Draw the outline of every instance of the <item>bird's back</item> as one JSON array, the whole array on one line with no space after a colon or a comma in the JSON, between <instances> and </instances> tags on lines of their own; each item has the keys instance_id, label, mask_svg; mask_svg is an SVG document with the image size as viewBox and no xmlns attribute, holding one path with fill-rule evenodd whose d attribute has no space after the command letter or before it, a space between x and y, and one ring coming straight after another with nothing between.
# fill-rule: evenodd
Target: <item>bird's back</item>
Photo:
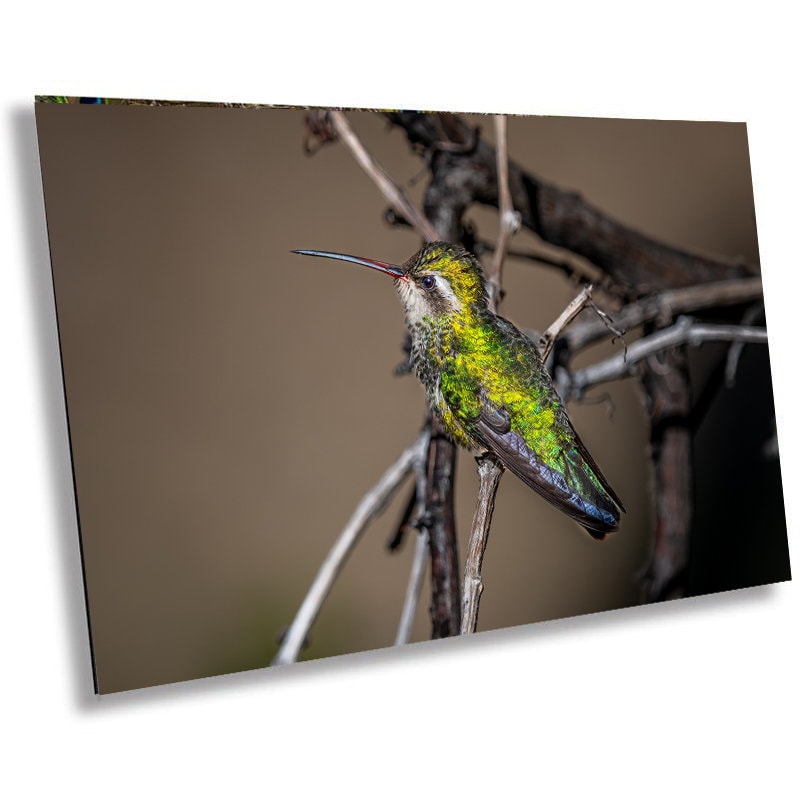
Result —
<instances>
[{"instance_id":1,"label":"bird's back","mask_svg":"<svg viewBox=\"0 0 800 800\"><path fill-rule=\"evenodd\" d=\"M553 504L586 527L592 535L599 538L618 527L620 501L576 433L534 344L508 321L488 312L476 321L455 322L441 369L440 394L447 408L443 417L446 426L459 428L472 446L492 451L506 467Z\"/></svg>"}]
</instances>

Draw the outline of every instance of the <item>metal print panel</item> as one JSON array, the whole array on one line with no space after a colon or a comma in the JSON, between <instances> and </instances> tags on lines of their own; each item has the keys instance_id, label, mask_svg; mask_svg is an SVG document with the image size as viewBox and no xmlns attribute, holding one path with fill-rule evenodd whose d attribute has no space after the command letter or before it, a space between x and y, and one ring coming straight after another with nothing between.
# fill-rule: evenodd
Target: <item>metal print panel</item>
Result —
<instances>
[{"instance_id":1,"label":"metal print panel","mask_svg":"<svg viewBox=\"0 0 800 800\"><path fill-rule=\"evenodd\" d=\"M96 687L106 693L787 580L790 572L745 124L336 110L41 97L36 113Z\"/></svg>"}]
</instances>

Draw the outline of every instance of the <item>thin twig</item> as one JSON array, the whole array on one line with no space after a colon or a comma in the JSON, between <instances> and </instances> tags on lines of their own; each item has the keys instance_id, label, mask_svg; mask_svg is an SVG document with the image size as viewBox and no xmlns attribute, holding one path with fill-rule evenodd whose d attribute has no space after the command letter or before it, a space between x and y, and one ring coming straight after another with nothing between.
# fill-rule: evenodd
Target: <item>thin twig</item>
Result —
<instances>
[{"instance_id":1,"label":"thin twig","mask_svg":"<svg viewBox=\"0 0 800 800\"><path fill-rule=\"evenodd\" d=\"M567 251L560 257L529 249L523 249L509 246L506 251L506 255L517 259L529 261L559 270L574 283L582 282L596 284L606 280L606 276L601 270L587 262L574 257ZM495 253L496 244L486 239L474 238L473 251L476 255L483 252ZM392 219L389 224L403 224L398 220Z\"/></svg>"},{"instance_id":2,"label":"thin twig","mask_svg":"<svg viewBox=\"0 0 800 800\"><path fill-rule=\"evenodd\" d=\"M724 381L727 388L732 388L735 384L737 371L740 358L745 346L745 342L741 341L736 341L731 346L728 352L725 371ZM759 316L763 311L763 303L757 303L749 308L742 317L741 322L742 325L751 325Z\"/></svg>"},{"instance_id":3,"label":"thin twig","mask_svg":"<svg viewBox=\"0 0 800 800\"><path fill-rule=\"evenodd\" d=\"M480 571L487 543L497 490L504 468L491 453L478 457L479 489L465 565L460 634L470 634L476 631L480 598L483 588Z\"/></svg>"},{"instance_id":4,"label":"thin twig","mask_svg":"<svg viewBox=\"0 0 800 800\"><path fill-rule=\"evenodd\" d=\"M622 378L635 373L634 366L639 362L658 352L683 344L697 346L708 341L724 341L752 343L767 343L767 333L765 328L737 325L696 324L690 317L680 317L674 325L637 341L627 348L627 357L620 353L610 358L577 371L570 377L568 394L573 397L579 397L589 388L598 384Z\"/></svg>"},{"instance_id":5,"label":"thin twig","mask_svg":"<svg viewBox=\"0 0 800 800\"><path fill-rule=\"evenodd\" d=\"M539 338L538 347L542 360L546 361L557 338L564 329L586 306L591 299L592 285L584 286L580 292L567 306L558 317Z\"/></svg>"},{"instance_id":6,"label":"thin twig","mask_svg":"<svg viewBox=\"0 0 800 800\"><path fill-rule=\"evenodd\" d=\"M538 339L537 345L543 361L546 361L556 341L566 327L587 307L591 308L603 323L606 329L612 332L615 338L623 339L623 359L627 353L627 344L624 339L624 332L615 326L609 315L595 304L592 298L593 286L589 285L584 287L576 297L564 310L561 314Z\"/></svg>"},{"instance_id":7,"label":"thin twig","mask_svg":"<svg viewBox=\"0 0 800 800\"><path fill-rule=\"evenodd\" d=\"M520 216L514 209L509 184L508 150L507 145L507 119L505 115L494 115L495 130L497 142L496 149L496 160L498 183L499 232L487 281L490 308L495 311L502 297L502 269L508 246L512 236L520 227Z\"/></svg>"},{"instance_id":8,"label":"thin twig","mask_svg":"<svg viewBox=\"0 0 800 800\"><path fill-rule=\"evenodd\" d=\"M416 484L415 497L415 507L410 522L417 530L413 559L400 620L395 640L395 645L409 643L415 614L421 591L429 551L428 544L428 529L421 523L425 511L427 468L425 456L430 441L430 428L426 425L424 430L425 442L420 447L419 453L413 464Z\"/></svg>"},{"instance_id":9,"label":"thin twig","mask_svg":"<svg viewBox=\"0 0 800 800\"><path fill-rule=\"evenodd\" d=\"M323 603L353 548L369 523L381 512L392 495L412 468L415 460L423 457L427 443L427 433L423 433L401 455L395 463L390 466L377 483L362 499L323 563L295 618L283 639L280 649L273 661L273 665L292 663L296 661L307 634L316 618Z\"/></svg>"},{"instance_id":10,"label":"thin twig","mask_svg":"<svg viewBox=\"0 0 800 800\"><path fill-rule=\"evenodd\" d=\"M429 469L426 475L426 487L421 496L425 498L425 506L430 518L428 537L431 560L432 606L433 639L453 635L459 628L460 614L456 539L454 526L452 477L455 465L455 448L447 439L435 437L430 443L427 456ZM426 241L454 240L452 230L437 231L436 227L410 203L400 187L372 156L352 129L343 112L332 110L328 115L329 122L362 168L375 183L385 198L407 222L411 224Z\"/></svg>"},{"instance_id":11,"label":"thin twig","mask_svg":"<svg viewBox=\"0 0 800 800\"><path fill-rule=\"evenodd\" d=\"M429 554L428 533L427 529L422 528L417 533L411 569L399 625L394 644L399 645L407 644L410 640L413 623L423 583L426 565L428 561Z\"/></svg>"},{"instance_id":12,"label":"thin twig","mask_svg":"<svg viewBox=\"0 0 800 800\"><path fill-rule=\"evenodd\" d=\"M329 118L334 129L362 168L374 181L387 201L411 224L426 241L434 241L439 238L434 227L409 201L402 189L374 158L356 135L343 112L332 109L329 113Z\"/></svg>"}]
</instances>

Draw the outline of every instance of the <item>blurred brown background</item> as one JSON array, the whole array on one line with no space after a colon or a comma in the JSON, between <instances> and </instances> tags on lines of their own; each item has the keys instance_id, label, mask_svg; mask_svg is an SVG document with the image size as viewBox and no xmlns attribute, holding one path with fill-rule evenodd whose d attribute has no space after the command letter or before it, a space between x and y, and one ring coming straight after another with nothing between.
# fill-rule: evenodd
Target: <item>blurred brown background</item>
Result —
<instances>
[{"instance_id":1,"label":"blurred brown background","mask_svg":"<svg viewBox=\"0 0 800 800\"><path fill-rule=\"evenodd\" d=\"M289 250L319 247L401 263L420 246L413 231L390 229L381 221L385 203L342 145L327 146L310 159L301 152L305 112L295 110L37 104L37 119L95 662L101 693L263 666L277 651L276 636L292 619L323 558L361 496L417 433L424 418L424 396L414 377L395 378L391 370L402 359L403 313L389 280L353 265L300 258ZM759 262L745 125L733 124L516 117L508 120L511 157L544 179L579 191L590 201L641 231L682 247ZM573 423L628 508L620 531L599 545L510 475L502 481L484 571L480 630L621 607L637 602L636 578L647 557L650 531L646 418L633 380L612 386L613 418L604 403L571 407ZM410 540L398 555L385 550L406 500L404 491L360 543L312 630L307 659L392 645L413 550ZM545 328L575 294L575 288L553 270L510 259L507 263L504 314L522 327ZM391 174L405 185L422 169L403 136L375 113L351 113L352 125ZM462 544L471 519L477 482L472 458L462 454L458 464L457 515ZM493 212L477 209L468 213L484 238L497 230ZM427 586L416 619L415 640L429 637ZM513 245L532 245L533 236L521 232ZM613 352L604 344L584 361ZM424 179L408 191L418 202ZM489 139L491 122L475 117Z\"/></svg>"}]
</instances>

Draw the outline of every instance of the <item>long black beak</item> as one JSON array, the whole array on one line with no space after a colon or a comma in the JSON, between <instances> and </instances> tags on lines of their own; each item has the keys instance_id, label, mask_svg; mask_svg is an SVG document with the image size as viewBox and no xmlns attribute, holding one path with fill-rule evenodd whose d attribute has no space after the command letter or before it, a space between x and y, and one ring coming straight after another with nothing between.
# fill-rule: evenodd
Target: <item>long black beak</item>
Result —
<instances>
[{"instance_id":1,"label":"long black beak","mask_svg":"<svg viewBox=\"0 0 800 800\"><path fill-rule=\"evenodd\" d=\"M314 250L293 250L292 252L297 254L343 260L366 266L384 273L395 279L403 279L407 277L403 269L398 266L379 261L338 253Z\"/></svg>"}]
</instances>

